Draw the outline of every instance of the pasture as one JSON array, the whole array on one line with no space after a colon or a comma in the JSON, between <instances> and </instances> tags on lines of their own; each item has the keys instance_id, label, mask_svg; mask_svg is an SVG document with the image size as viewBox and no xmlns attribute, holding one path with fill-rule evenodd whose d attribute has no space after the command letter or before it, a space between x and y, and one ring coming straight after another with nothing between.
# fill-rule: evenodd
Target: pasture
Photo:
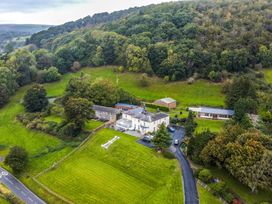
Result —
<instances>
[{"instance_id":1,"label":"pasture","mask_svg":"<svg viewBox=\"0 0 272 204\"><path fill-rule=\"evenodd\" d=\"M180 169L175 159L170 160L165 158L161 155L150 149L136 143L137 138L109 129L103 129L93 136L83 148L70 157L57 168L39 177L40 181L51 188L56 192L76 203L178 203L183 203L183 195ZM100 146L116 136L121 138L116 141L106 150Z\"/></svg>"}]
</instances>

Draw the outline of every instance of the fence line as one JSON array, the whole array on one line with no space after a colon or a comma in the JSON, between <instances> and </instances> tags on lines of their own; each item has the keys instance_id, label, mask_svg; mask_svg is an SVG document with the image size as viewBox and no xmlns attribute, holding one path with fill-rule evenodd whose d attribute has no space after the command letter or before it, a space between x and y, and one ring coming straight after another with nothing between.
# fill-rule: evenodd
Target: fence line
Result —
<instances>
[{"instance_id":1,"label":"fence line","mask_svg":"<svg viewBox=\"0 0 272 204\"><path fill-rule=\"evenodd\" d=\"M202 180L196 179L197 180L197 184L198 183L204 188L208 191L212 193L212 189L206 184L201 181ZM224 204L228 204L228 202L226 202L223 198L219 196L214 196L218 198L216 199L218 199Z\"/></svg>"},{"instance_id":2,"label":"fence line","mask_svg":"<svg viewBox=\"0 0 272 204\"><path fill-rule=\"evenodd\" d=\"M54 196L60 199L66 203L70 204L74 204L73 202L62 196L58 194L50 189L45 185L38 181L37 178L53 169L57 168L60 164L77 151L86 144L93 135L100 130L111 125L112 123L112 121L108 121L110 122L105 123L102 125L93 130L89 135L89 136L82 141L79 146L74 149L58 161L51 166L37 174L36 176L32 177L32 180L49 193Z\"/></svg>"}]
</instances>

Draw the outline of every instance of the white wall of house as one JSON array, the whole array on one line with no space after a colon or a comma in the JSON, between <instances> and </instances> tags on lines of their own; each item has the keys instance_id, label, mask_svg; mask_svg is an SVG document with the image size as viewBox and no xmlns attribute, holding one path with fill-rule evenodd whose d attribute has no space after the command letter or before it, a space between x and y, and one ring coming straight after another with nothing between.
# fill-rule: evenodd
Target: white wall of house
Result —
<instances>
[{"instance_id":1,"label":"white wall of house","mask_svg":"<svg viewBox=\"0 0 272 204\"><path fill-rule=\"evenodd\" d=\"M114 114L108 113L110 112L95 111L95 114L96 118L101 119L99 120L104 120L115 121L116 119L116 115Z\"/></svg>"},{"instance_id":2,"label":"white wall of house","mask_svg":"<svg viewBox=\"0 0 272 204\"><path fill-rule=\"evenodd\" d=\"M133 117L124 113L123 114L122 118L128 119L128 120L132 121L132 129L138 131L142 134L145 134L154 132L158 130L160 125L164 123L167 127L170 123L170 118L169 116L156 121L150 122L143 121L139 119Z\"/></svg>"},{"instance_id":3,"label":"white wall of house","mask_svg":"<svg viewBox=\"0 0 272 204\"><path fill-rule=\"evenodd\" d=\"M223 115L213 114L200 112L196 115L199 115L197 116L201 118L212 119L223 120L227 120L231 118L231 116L227 115Z\"/></svg>"}]
</instances>

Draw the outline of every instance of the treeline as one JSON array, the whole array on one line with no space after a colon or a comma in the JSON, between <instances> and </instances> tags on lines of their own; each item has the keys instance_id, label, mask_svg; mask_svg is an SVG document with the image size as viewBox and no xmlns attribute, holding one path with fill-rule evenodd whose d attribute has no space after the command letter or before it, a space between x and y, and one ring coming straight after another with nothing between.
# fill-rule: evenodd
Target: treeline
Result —
<instances>
[{"instance_id":1,"label":"treeline","mask_svg":"<svg viewBox=\"0 0 272 204\"><path fill-rule=\"evenodd\" d=\"M13 95L18 88L25 85L32 83L30 82L46 83L60 80L61 75L56 67L53 66L55 61L54 55L47 50L43 49L39 49L35 50L25 48L23 49L19 49L13 52L6 56L3 56L0 62L0 108L7 103L11 95Z\"/></svg>"},{"instance_id":2,"label":"treeline","mask_svg":"<svg viewBox=\"0 0 272 204\"><path fill-rule=\"evenodd\" d=\"M75 21L68 22L62 25L50 27L47 31L42 31L31 36L31 37L27 42L27 44L35 44L40 47L41 46L43 46L51 41L58 36L65 33L71 32L77 29L96 26L100 24L110 22L116 20L117 20L130 14L137 11L141 10L141 8L135 7L136 8L131 8L126 10L118 11L111 13L106 12L102 13L99 13L92 16L88 16L82 19Z\"/></svg>"},{"instance_id":3,"label":"treeline","mask_svg":"<svg viewBox=\"0 0 272 204\"><path fill-rule=\"evenodd\" d=\"M167 81L186 79L195 75L218 82L222 80L228 73L245 72L251 69L272 66L272 47L271 43L272 37L272 3L267 0L259 0L257 1L234 1L176 2L147 6L133 12L125 17L120 17L121 20L103 21L104 17L101 13L101 25L92 29L83 29L75 31L53 38L50 32L43 32L44 36L38 42L30 41L55 53L58 67L62 73L67 72L76 60L84 66L122 65L124 69L134 72L143 72L156 75L163 78Z\"/></svg>"}]
</instances>

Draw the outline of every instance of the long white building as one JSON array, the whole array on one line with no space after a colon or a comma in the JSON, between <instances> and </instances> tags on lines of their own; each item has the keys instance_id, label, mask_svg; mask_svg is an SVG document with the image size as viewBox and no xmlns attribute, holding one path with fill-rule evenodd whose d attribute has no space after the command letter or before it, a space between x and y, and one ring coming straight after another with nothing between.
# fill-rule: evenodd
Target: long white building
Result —
<instances>
[{"instance_id":1,"label":"long white building","mask_svg":"<svg viewBox=\"0 0 272 204\"><path fill-rule=\"evenodd\" d=\"M165 123L165 126L168 126L170 122L170 118L168 114L160 112L156 113L151 113L142 108L137 108L124 112L122 115L122 119L118 120L116 123L116 127L117 129L130 130L134 130L139 132L143 135L145 134L154 132L158 130L161 124Z\"/></svg>"}]
</instances>

